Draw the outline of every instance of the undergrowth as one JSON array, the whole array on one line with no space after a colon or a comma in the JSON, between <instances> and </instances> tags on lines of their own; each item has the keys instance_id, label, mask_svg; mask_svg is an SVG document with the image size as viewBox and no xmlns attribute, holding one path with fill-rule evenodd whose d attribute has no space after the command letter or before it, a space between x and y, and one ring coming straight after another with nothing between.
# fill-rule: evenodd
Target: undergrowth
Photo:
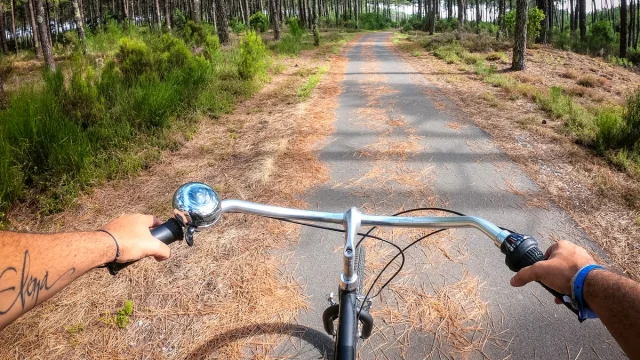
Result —
<instances>
[{"instance_id":1,"label":"undergrowth","mask_svg":"<svg viewBox=\"0 0 640 360\"><path fill-rule=\"evenodd\" d=\"M0 223L11 203L20 200L32 201L43 215L60 211L74 199L78 192L100 181L128 176L148 166L159 158L162 149L176 149L184 135L196 126L200 114L216 117L231 110L236 101L255 92L265 71L266 54L260 38L251 33L246 36L238 49L221 50L217 38L199 25L187 22L178 36L149 34L132 26L126 32L110 22L103 33L94 35L88 43L91 49L103 49L108 56L103 66L96 66L91 57L76 51L65 71L44 72L40 84L26 86L11 93L6 108L0 111L0 190ZM115 50L110 52L111 38L120 36ZM192 52L188 44L201 50Z\"/></svg>"},{"instance_id":2,"label":"undergrowth","mask_svg":"<svg viewBox=\"0 0 640 360\"><path fill-rule=\"evenodd\" d=\"M534 101L552 117L563 122L565 132L578 143L590 148L607 159L615 165L635 176L640 176L640 90L627 99L625 106L584 107L573 98L582 94L570 88L553 87L549 89L543 89L527 82L521 81L517 74L497 73L494 64L487 65L484 61L505 61L505 55L498 53L480 54L473 51L479 45L473 41L482 41L480 35L464 36L457 34L440 34L436 36L412 39L430 51L433 55L451 64L458 64L476 74L483 81L497 87L504 89L511 98L525 97ZM604 86L607 80L591 75L580 76L573 73L564 73L563 77L575 79L578 87L587 91L591 88Z\"/></svg>"},{"instance_id":3,"label":"undergrowth","mask_svg":"<svg viewBox=\"0 0 640 360\"><path fill-rule=\"evenodd\" d=\"M307 99L310 95L313 90L319 83L323 74L325 74L329 69L325 66L321 66L316 72L316 73L310 76L297 91L297 95L298 101L303 101Z\"/></svg>"}]
</instances>

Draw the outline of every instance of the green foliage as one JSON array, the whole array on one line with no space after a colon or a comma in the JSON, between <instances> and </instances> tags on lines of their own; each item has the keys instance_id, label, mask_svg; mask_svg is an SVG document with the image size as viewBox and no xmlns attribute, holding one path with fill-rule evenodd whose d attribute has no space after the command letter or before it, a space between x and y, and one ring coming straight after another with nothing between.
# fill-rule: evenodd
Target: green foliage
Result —
<instances>
[{"instance_id":1,"label":"green foliage","mask_svg":"<svg viewBox=\"0 0 640 360\"><path fill-rule=\"evenodd\" d=\"M439 32L449 32L454 30L458 28L458 24L457 19L453 18L444 18L446 19L441 19L436 22L436 31Z\"/></svg>"},{"instance_id":2,"label":"green foliage","mask_svg":"<svg viewBox=\"0 0 640 360\"><path fill-rule=\"evenodd\" d=\"M314 74L308 78L306 82L298 89L297 93L298 101L302 101L308 98L313 90L319 83L323 74L327 72L328 68L325 66L323 66Z\"/></svg>"},{"instance_id":3,"label":"green foliage","mask_svg":"<svg viewBox=\"0 0 640 360\"><path fill-rule=\"evenodd\" d=\"M60 211L83 189L104 179L116 178L134 173L157 159L161 150L175 143L170 134L182 133L192 119L188 115L197 110L215 116L230 110L238 98L245 97L256 91L258 83L250 79L264 72L266 55L261 40L255 33L250 33L243 41L241 50L220 50L218 40L209 34L205 39L205 47L216 49L205 57L193 55L184 41L169 34L148 34L139 38L121 38L116 52L97 73L92 66L93 62L76 54L63 70L43 73L42 82L11 93L6 106L0 110L0 214L0 223L10 204L23 199L34 201L44 214ZM187 115L176 119L178 113Z\"/></svg>"},{"instance_id":4,"label":"green foliage","mask_svg":"<svg viewBox=\"0 0 640 360\"><path fill-rule=\"evenodd\" d=\"M288 28L288 33L283 36L281 40L277 44L275 49L279 54L298 55L302 51L303 47L302 38L303 38L304 30L300 26L297 18L290 18L286 21Z\"/></svg>"},{"instance_id":5,"label":"green foliage","mask_svg":"<svg viewBox=\"0 0 640 360\"><path fill-rule=\"evenodd\" d=\"M587 41L589 50L596 52L602 52L605 54L614 53L616 50L616 37L609 21L601 20L592 25L590 29L589 36Z\"/></svg>"},{"instance_id":6,"label":"green foliage","mask_svg":"<svg viewBox=\"0 0 640 360\"><path fill-rule=\"evenodd\" d=\"M543 11L536 7L533 7L528 9L527 34L527 40L532 41L539 36L541 28L541 21L545 19L545 15ZM505 28L507 29L509 36L513 37L515 35L516 15L516 10L511 10L505 14L504 18Z\"/></svg>"},{"instance_id":7,"label":"green foliage","mask_svg":"<svg viewBox=\"0 0 640 360\"><path fill-rule=\"evenodd\" d=\"M191 45L200 46L204 45L206 41L208 34L204 26L200 24L196 24L193 20L188 20L184 26L182 32L186 43Z\"/></svg>"},{"instance_id":8,"label":"green foliage","mask_svg":"<svg viewBox=\"0 0 640 360\"><path fill-rule=\"evenodd\" d=\"M105 26L94 31L86 31L87 43L88 52L103 53L110 53L118 47L120 40L124 35L122 27L114 20L110 20Z\"/></svg>"},{"instance_id":9,"label":"green foliage","mask_svg":"<svg viewBox=\"0 0 640 360\"><path fill-rule=\"evenodd\" d=\"M608 109L596 115L595 123L597 130L595 135L594 144L597 150L604 152L609 149L618 147L623 139L625 131L625 125L620 112L614 110Z\"/></svg>"},{"instance_id":10,"label":"green foliage","mask_svg":"<svg viewBox=\"0 0 640 360\"><path fill-rule=\"evenodd\" d=\"M358 20L360 29L369 30L383 30L389 28L391 25L392 20L388 18L379 14L373 13L364 13L360 14Z\"/></svg>"},{"instance_id":11,"label":"green foliage","mask_svg":"<svg viewBox=\"0 0 640 360\"><path fill-rule=\"evenodd\" d=\"M122 308L118 310L114 318L114 324L120 328L125 328L129 324L130 320L130 315L132 315L134 305L132 300L126 300Z\"/></svg>"},{"instance_id":12,"label":"green foliage","mask_svg":"<svg viewBox=\"0 0 640 360\"><path fill-rule=\"evenodd\" d=\"M433 52L435 56L451 64L455 63L459 63L464 57L468 52L457 42L452 43L437 47Z\"/></svg>"},{"instance_id":13,"label":"green foliage","mask_svg":"<svg viewBox=\"0 0 640 360\"><path fill-rule=\"evenodd\" d=\"M255 31L252 30L246 33L245 37L241 40L238 55L238 72L243 79L253 79L255 76L264 72L266 66L265 61L265 48L261 38Z\"/></svg>"},{"instance_id":14,"label":"green foliage","mask_svg":"<svg viewBox=\"0 0 640 360\"><path fill-rule=\"evenodd\" d=\"M243 21L236 17L233 17L229 22L229 26L232 30L234 33L239 34L245 31L246 30L246 26Z\"/></svg>"},{"instance_id":15,"label":"green foliage","mask_svg":"<svg viewBox=\"0 0 640 360\"><path fill-rule=\"evenodd\" d=\"M611 55L607 57L607 61L615 65L621 66L626 68L630 68L634 66L633 62L632 62L626 58L620 58L616 56Z\"/></svg>"},{"instance_id":16,"label":"green foliage","mask_svg":"<svg viewBox=\"0 0 640 360\"><path fill-rule=\"evenodd\" d=\"M187 22L187 18L186 17L182 12L181 10L176 8L173 13L172 16L172 21L171 21L174 28L175 29L179 31L183 31L185 26Z\"/></svg>"},{"instance_id":17,"label":"green foliage","mask_svg":"<svg viewBox=\"0 0 640 360\"><path fill-rule=\"evenodd\" d=\"M125 79L130 83L134 83L143 80L150 80L153 76L153 62L151 50L144 41L129 39L131 38L123 38L118 51L115 57L117 59L120 71Z\"/></svg>"},{"instance_id":18,"label":"green foliage","mask_svg":"<svg viewBox=\"0 0 640 360\"><path fill-rule=\"evenodd\" d=\"M258 32L266 32L268 28L269 24L269 22L267 16L262 12L260 11L250 16L250 25L252 29Z\"/></svg>"}]
</instances>

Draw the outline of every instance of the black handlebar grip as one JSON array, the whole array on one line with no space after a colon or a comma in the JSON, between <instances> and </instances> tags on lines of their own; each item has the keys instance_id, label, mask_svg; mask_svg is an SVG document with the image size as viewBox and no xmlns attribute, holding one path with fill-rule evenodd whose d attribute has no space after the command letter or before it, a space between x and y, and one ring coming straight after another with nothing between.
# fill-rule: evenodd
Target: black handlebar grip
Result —
<instances>
[{"instance_id":1,"label":"black handlebar grip","mask_svg":"<svg viewBox=\"0 0 640 360\"><path fill-rule=\"evenodd\" d=\"M534 264L539 261L544 260L544 255L539 248L536 240L530 236L520 234L512 233L504 240L501 246L501 251L506 255L505 262L509 269L515 272L517 272L523 268Z\"/></svg>"},{"instance_id":2,"label":"black handlebar grip","mask_svg":"<svg viewBox=\"0 0 640 360\"><path fill-rule=\"evenodd\" d=\"M160 241L168 245L176 241L184 239L184 232L183 227L176 219L172 218L163 223L150 231L152 235ZM138 261L138 260L126 263L109 263L107 267L111 275L115 275L121 270L134 263Z\"/></svg>"},{"instance_id":3,"label":"black handlebar grip","mask_svg":"<svg viewBox=\"0 0 640 360\"><path fill-rule=\"evenodd\" d=\"M515 272L541 261L545 260L544 255L538 246L537 242L533 237L526 235L512 233L504 240L500 248L502 252L506 255L505 262L509 269ZM565 295L539 282L542 287L544 288L555 297L561 300L568 309L577 314L577 310L575 309L568 303L563 300Z\"/></svg>"}]
</instances>

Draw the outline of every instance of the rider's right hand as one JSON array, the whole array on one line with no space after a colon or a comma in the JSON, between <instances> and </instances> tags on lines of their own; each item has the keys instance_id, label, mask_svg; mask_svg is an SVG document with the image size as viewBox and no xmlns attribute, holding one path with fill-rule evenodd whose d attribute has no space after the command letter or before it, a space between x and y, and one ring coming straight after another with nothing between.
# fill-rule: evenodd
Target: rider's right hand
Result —
<instances>
[{"instance_id":1,"label":"rider's right hand","mask_svg":"<svg viewBox=\"0 0 640 360\"><path fill-rule=\"evenodd\" d=\"M561 240L547 249L544 257L548 260L538 262L533 265L523 268L513 276L510 282L513 287L521 287L532 281L539 281L551 288L563 294L571 295L571 287L570 283L573 276L583 267L587 265L596 263L585 249L567 241Z\"/></svg>"}]
</instances>

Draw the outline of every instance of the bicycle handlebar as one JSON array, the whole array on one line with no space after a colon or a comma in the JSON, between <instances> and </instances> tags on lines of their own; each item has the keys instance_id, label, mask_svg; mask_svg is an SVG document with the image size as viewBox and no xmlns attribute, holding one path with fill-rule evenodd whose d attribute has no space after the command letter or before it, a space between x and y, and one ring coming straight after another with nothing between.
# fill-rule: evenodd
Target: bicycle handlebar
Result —
<instances>
[{"instance_id":1,"label":"bicycle handlebar","mask_svg":"<svg viewBox=\"0 0 640 360\"><path fill-rule=\"evenodd\" d=\"M352 274L353 266L352 262L354 249L353 238L360 226L378 226L428 228L476 228L489 237L505 256L505 263L514 273L545 258L535 239L529 236L515 233L505 230L482 218L469 216L425 217L383 216L362 214L355 207L343 213L304 210L267 205L238 200L220 200L217 193L208 185L200 183L187 183L179 188L174 195L174 218L151 230L151 234L167 245L175 241L185 239L189 246L193 245L193 235L195 231L212 226L218 221L223 213L243 213L278 219L297 220L341 224L345 227L345 266L342 278L343 283L351 284L355 279ZM576 310L565 299L565 295L540 284L555 297L560 298L568 309L577 314ZM134 262L109 264L108 268L112 275Z\"/></svg>"}]
</instances>

